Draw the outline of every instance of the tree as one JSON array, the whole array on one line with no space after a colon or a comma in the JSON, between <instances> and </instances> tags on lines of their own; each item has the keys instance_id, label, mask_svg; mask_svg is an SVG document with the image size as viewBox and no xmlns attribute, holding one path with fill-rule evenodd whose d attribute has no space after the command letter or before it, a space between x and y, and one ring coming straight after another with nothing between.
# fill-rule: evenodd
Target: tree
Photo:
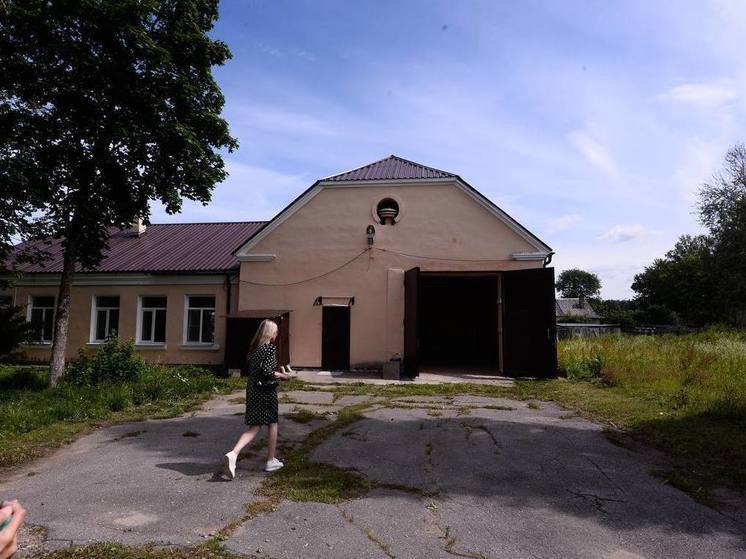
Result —
<instances>
[{"instance_id":1,"label":"tree","mask_svg":"<svg viewBox=\"0 0 746 559\"><path fill-rule=\"evenodd\" d=\"M709 230L712 247L711 270L712 283L708 287L708 292L714 306L722 318L729 322L741 325L746 324L746 146L740 144L730 148L726 154L723 170L715 175L711 181L702 185L699 192L699 202L698 207L700 220Z\"/></svg>"},{"instance_id":2,"label":"tree","mask_svg":"<svg viewBox=\"0 0 746 559\"><path fill-rule=\"evenodd\" d=\"M149 201L160 200L169 213L179 212L183 198L209 203L213 186L227 177L221 152L238 147L220 113L225 100L212 75L212 66L223 64L231 55L226 45L207 36L218 16L217 0L5 0L0 6L0 153L3 158L0 182L19 192L49 236L63 239L64 261L57 304L49 382L54 385L63 373L71 286L75 270L93 269L103 256L111 233L139 219L149 221Z\"/></svg>"},{"instance_id":3,"label":"tree","mask_svg":"<svg viewBox=\"0 0 746 559\"><path fill-rule=\"evenodd\" d=\"M637 294L637 302L642 307L662 307L674 312L687 324L701 325L714 319L712 300L714 296L712 285L712 276L709 270L711 259L711 239L704 235L694 236L684 235L679 238L674 247L662 258L657 259L642 272L636 275L631 287ZM659 312L656 316L661 316L666 313Z\"/></svg>"},{"instance_id":4,"label":"tree","mask_svg":"<svg viewBox=\"0 0 746 559\"><path fill-rule=\"evenodd\" d=\"M25 316L20 312L21 308L9 306L0 306L0 356L5 356L15 350L27 337L29 330L29 325L26 321Z\"/></svg>"},{"instance_id":5,"label":"tree","mask_svg":"<svg viewBox=\"0 0 746 559\"><path fill-rule=\"evenodd\" d=\"M562 297L574 297L582 299L586 299L592 297L596 297L600 294L601 283L597 275L593 273L574 268L563 271L559 276L554 287L561 293Z\"/></svg>"}]
</instances>

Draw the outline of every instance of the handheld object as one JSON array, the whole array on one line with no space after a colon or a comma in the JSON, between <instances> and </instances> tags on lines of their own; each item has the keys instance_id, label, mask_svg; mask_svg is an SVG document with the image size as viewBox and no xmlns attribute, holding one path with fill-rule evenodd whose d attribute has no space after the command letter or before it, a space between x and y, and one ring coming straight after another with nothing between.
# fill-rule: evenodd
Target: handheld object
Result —
<instances>
[{"instance_id":1,"label":"handheld object","mask_svg":"<svg viewBox=\"0 0 746 559\"><path fill-rule=\"evenodd\" d=\"M7 506L5 507L0 508L0 512L6 514L8 514L8 516L5 520L1 521L0 522L0 531L2 531L11 521L13 517L12 512L12 507Z\"/></svg>"}]
</instances>

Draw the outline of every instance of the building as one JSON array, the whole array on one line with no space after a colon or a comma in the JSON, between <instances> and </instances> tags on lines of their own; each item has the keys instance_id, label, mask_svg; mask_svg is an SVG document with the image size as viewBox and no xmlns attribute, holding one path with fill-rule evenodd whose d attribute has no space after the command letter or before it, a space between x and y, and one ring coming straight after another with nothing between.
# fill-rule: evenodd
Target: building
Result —
<instances>
[{"instance_id":1,"label":"building","mask_svg":"<svg viewBox=\"0 0 746 559\"><path fill-rule=\"evenodd\" d=\"M382 369L384 363L401 361L406 374L451 369L500 372L516 375L552 376L556 369L554 279L551 248L456 175L392 156L374 163L318 180L269 222L154 225L115 233L106 256L97 270L75 275L68 355L73 358L80 346L100 344L112 332L133 339L148 359L172 363L188 362L239 366L258 321L271 316L281 322L281 359L299 367ZM35 343L23 348L30 359L48 359L55 291L61 268L59 242L49 247L53 257L44 268L30 264L13 291L14 303L25 307L29 319L39 324Z\"/></svg>"},{"instance_id":2,"label":"building","mask_svg":"<svg viewBox=\"0 0 746 559\"><path fill-rule=\"evenodd\" d=\"M583 298L556 298L556 318L558 323L569 322L581 322L589 324L601 324L601 316L596 313L590 302Z\"/></svg>"}]
</instances>

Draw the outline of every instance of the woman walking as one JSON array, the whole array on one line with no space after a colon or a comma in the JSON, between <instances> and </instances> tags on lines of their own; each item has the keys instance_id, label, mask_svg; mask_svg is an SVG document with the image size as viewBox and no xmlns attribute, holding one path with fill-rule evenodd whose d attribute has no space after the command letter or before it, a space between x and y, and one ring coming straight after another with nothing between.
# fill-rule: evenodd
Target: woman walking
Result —
<instances>
[{"instance_id":1,"label":"woman walking","mask_svg":"<svg viewBox=\"0 0 746 559\"><path fill-rule=\"evenodd\" d=\"M278 370L277 355L274 343L278 334L278 325L270 320L264 320L260 325L251 343L247 359L248 371L248 380L246 394L245 424L250 427L241 436L231 451L224 455L224 472L231 479L235 479L236 463L240 451L253 440L262 425L268 425L267 454L266 471L270 472L283 468L283 463L275 457L278 429L278 408L277 385L280 380L286 380L292 377L283 370Z\"/></svg>"}]
</instances>

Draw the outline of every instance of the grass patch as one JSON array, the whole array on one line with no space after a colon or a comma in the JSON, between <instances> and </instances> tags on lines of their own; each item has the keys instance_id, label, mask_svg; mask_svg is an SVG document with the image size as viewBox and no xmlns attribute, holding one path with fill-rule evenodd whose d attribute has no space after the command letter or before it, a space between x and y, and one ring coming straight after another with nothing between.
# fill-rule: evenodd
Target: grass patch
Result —
<instances>
[{"instance_id":1,"label":"grass patch","mask_svg":"<svg viewBox=\"0 0 746 559\"><path fill-rule=\"evenodd\" d=\"M364 495L371 487L371 483L358 473L331 465L313 462L309 458L312 451L327 438L362 418L362 413L370 404L365 403L345 407L338 412L337 419L311 432L300 446L289 451L285 466L266 478L258 490L258 494L276 502L285 499L303 502L337 503Z\"/></svg>"},{"instance_id":2,"label":"grass patch","mask_svg":"<svg viewBox=\"0 0 746 559\"><path fill-rule=\"evenodd\" d=\"M323 420L327 419L326 414L303 408L296 406L293 411L284 415L284 417L288 418L296 422L304 424L309 423L314 420Z\"/></svg>"},{"instance_id":3,"label":"grass patch","mask_svg":"<svg viewBox=\"0 0 746 559\"><path fill-rule=\"evenodd\" d=\"M106 543L85 546L65 548L40 555L44 559L238 559L245 556L236 555L224 549L219 545L207 543L202 545L187 547L147 545L139 546L128 546L111 543Z\"/></svg>"},{"instance_id":4,"label":"grass patch","mask_svg":"<svg viewBox=\"0 0 746 559\"><path fill-rule=\"evenodd\" d=\"M236 383L229 379L221 379L208 372L190 368L149 366L138 381L115 383L106 382L95 386L78 386L63 382L54 388L47 388L47 370L40 368L16 367L3 365L0 370L0 415L3 419L0 425L0 467L15 466L40 457L50 450L72 441L80 435L101 424L134 421L150 418L173 417L197 408L203 401L213 395L233 391Z\"/></svg>"}]
</instances>

